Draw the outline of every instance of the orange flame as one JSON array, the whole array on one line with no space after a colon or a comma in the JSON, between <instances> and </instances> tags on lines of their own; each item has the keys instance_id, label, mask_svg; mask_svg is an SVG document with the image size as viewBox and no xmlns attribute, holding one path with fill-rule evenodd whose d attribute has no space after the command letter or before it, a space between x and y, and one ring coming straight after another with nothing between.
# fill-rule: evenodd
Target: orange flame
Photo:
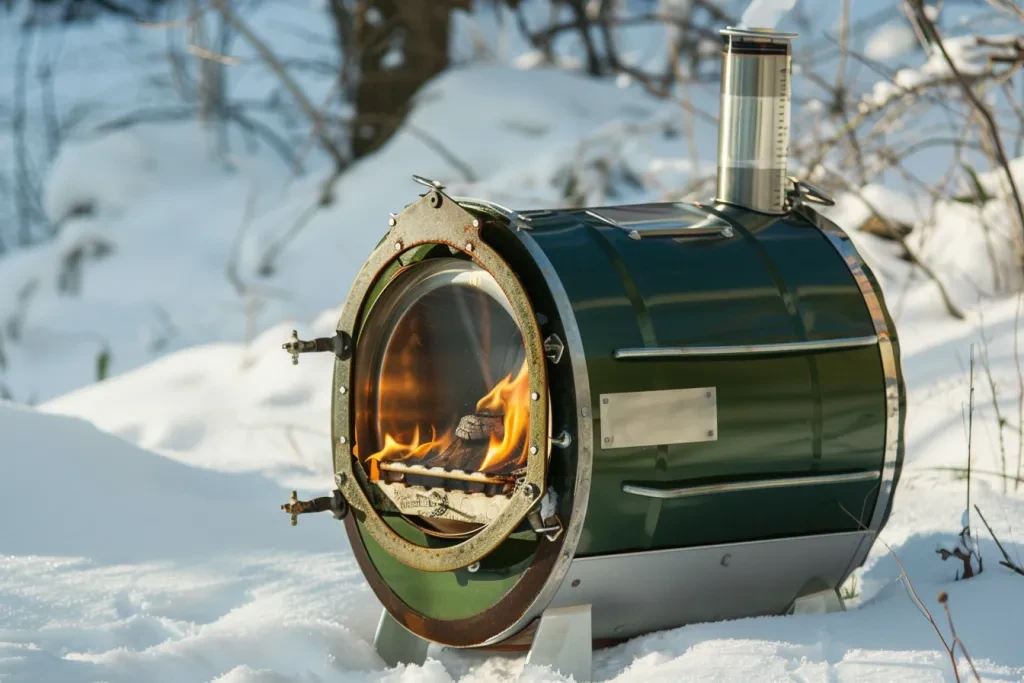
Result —
<instances>
[{"instance_id":1,"label":"orange flame","mask_svg":"<svg viewBox=\"0 0 1024 683\"><path fill-rule=\"evenodd\" d=\"M514 377L511 372L496 384L493 389L476 403L476 413L503 416L504 433L501 439L492 434L478 471L508 469L523 465L526 459L526 443L528 435L530 397L528 368L525 360ZM423 442L420 427L416 425L410 442L402 442L389 432L385 432L383 448L367 457L367 461L371 468L371 479L376 479L379 474L377 463L383 460L421 460L442 454L454 441L454 427L450 426L442 435L438 436L435 426L431 426L431 438ZM453 416L457 422L460 416Z\"/></svg>"},{"instance_id":2,"label":"orange flame","mask_svg":"<svg viewBox=\"0 0 1024 683\"><path fill-rule=\"evenodd\" d=\"M476 404L476 412L504 416L504 433L501 439L492 434L490 438L487 453L478 470L482 471L503 467L514 459L516 467L525 463L525 443L528 435L530 394L528 369L525 360L515 378L510 373Z\"/></svg>"},{"instance_id":3,"label":"orange flame","mask_svg":"<svg viewBox=\"0 0 1024 683\"><path fill-rule=\"evenodd\" d=\"M431 440L421 442L420 427L416 425L412 439L409 443L402 443L398 441L389 433L385 433L383 448L368 457L372 460L398 460L422 458L434 450L439 453L451 443L451 434L447 432L438 438L435 427L431 427Z\"/></svg>"}]
</instances>

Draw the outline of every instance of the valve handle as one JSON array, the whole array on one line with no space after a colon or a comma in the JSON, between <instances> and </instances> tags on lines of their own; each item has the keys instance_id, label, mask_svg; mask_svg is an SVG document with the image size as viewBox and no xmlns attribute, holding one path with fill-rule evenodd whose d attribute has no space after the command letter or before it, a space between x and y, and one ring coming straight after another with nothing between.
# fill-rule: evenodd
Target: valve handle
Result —
<instances>
[{"instance_id":1,"label":"valve handle","mask_svg":"<svg viewBox=\"0 0 1024 683\"><path fill-rule=\"evenodd\" d=\"M335 490L332 496L319 497L309 501L302 501L298 499L296 491L292 491L290 499L288 503L281 505L281 510L289 514L291 518L290 522L292 526L297 526L298 520L298 515L328 511L332 512L335 519L342 520L348 514L349 506L339 490Z\"/></svg>"},{"instance_id":2,"label":"valve handle","mask_svg":"<svg viewBox=\"0 0 1024 683\"><path fill-rule=\"evenodd\" d=\"M299 355L303 353L332 352L341 360L346 360L351 356L352 348L352 339L346 332L338 331L334 337L321 337L308 341L299 339L297 331L293 329L290 341L282 345L283 349L292 356L292 365L297 365L299 361Z\"/></svg>"}]
</instances>

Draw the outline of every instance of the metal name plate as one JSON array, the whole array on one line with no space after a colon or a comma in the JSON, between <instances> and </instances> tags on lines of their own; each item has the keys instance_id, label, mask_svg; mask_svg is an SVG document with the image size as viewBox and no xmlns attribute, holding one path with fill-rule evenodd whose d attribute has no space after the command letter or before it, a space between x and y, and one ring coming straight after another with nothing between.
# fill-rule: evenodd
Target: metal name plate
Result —
<instances>
[{"instance_id":1,"label":"metal name plate","mask_svg":"<svg viewBox=\"0 0 1024 683\"><path fill-rule=\"evenodd\" d=\"M663 445L714 441L718 439L716 387L697 388L604 394L600 396L601 449Z\"/></svg>"}]
</instances>

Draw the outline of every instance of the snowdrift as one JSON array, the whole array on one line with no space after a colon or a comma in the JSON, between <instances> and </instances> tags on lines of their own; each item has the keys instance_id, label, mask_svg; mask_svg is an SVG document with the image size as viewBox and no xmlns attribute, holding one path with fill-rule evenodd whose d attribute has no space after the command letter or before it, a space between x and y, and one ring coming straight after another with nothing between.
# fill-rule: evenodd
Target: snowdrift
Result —
<instances>
[{"instance_id":1,"label":"snowdrift","mask_svg":"<svg viewBox=\"0 0 1024 683\"><path fill-rule=\"evenodd\" d=\"M290 529L285 515L273 505L287 500L289 492L258 474L226 474L190 467L131 445L80 419L46 414L0 402L0 551L6 554L79 556L101 561L139 561L158 558L200 556L213 552L298 549L315 550L325 543L324 530L312 524Z\"/></svg>"}]
</instances>

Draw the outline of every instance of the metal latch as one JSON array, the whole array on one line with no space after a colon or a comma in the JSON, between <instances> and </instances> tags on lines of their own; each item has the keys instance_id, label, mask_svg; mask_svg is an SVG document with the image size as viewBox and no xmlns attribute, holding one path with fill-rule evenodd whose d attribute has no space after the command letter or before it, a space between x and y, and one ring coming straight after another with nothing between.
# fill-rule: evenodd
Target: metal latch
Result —
<instances>
[{"instance_id":1,"label":"metal latch","mask_svg":"<svg viewBox=\"0 0 1024 683\"><path fill-rule=\"evenodd\" d=\"M788 176L788 178L793 185L793 189L788 194L791 202L796 203L802 201L828 206L835 206L835 200L827 193L823 190L805 181L801 180L794 176Z\"/></svg>"},{"instance_id":2,"label":"metal latch","mask_svg":"<svg viewBox=\"0 0 1024 683\"><path fill-rule=\"evenodd\" d=\"M297 331L293 330L290 341L282 345L282 348L292 356L292 364L297 365L299 361L299 355L303 353L332 352L341 360L346 360L351 356L352 348L352 338L346 333L339 330L334 337L326 338L316 338L310 341L305 341L298 338Z\"/></svg>"},{"instance_id":3,"label":"metal latch","mask_svg":"<svg viewBox=\"0 0 1024 683\"><path fill-rule=\"evenodd\" d=\"M343 520L349 512L349 505L342 495L341 491L336 489L331 496L319 497L309 501L300 501L297 497L297 491L292 491L289 503L281 505L281 509L291 516L291 525L296 526L298 522L298 515L321 512L330 511L337 520Z\"/></svg>"}]
</instances>

